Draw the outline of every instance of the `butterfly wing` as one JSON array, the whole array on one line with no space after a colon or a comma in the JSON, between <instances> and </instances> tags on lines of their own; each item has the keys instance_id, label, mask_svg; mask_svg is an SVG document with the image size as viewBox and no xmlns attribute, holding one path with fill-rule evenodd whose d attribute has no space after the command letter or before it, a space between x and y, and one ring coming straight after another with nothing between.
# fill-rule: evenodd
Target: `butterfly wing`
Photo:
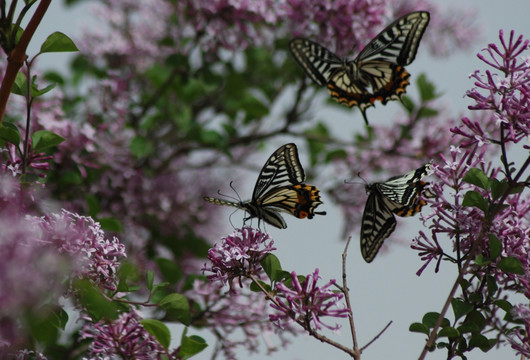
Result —
<instances>
[{"instance_id":1,"label":"butterfly wing","mask_svg":"<svg viewBox=\"0 0 530 360\"><path fill-rule=\"evenodd\" d=\"M361 253L365 261L369 263L374 259L385 239L389 237L396 227L396 220L384 197L378 190L375 184L367 187L370 192L365 207L363 214L361 226L361 235L360 239Z\"/></svg>"},{"instance_id":2,"label":"butterfly wing","mask_svg":"<svg viewBox=\"0 0 530 360\"><path fill-rule=\"evenodd\" d=\"M413 12L402 17L391 24L380 33L362 50L354 61L347 62L343 67L343 71L335 71L328 79L328 89L331 95L337 101L351 107L355 106L359 107L366 122L368 124L365 113L366 109L374 105L375 101L381 101L384 105L390 100L400 100L409 84L410 75L403 67L410 64L415 58L419 44L430 18L428 12Z\"/></svg>"},{"instance_id":3,"label":"butterfly wing","mask_svg":"<svg viewBox=\"0 0 530 360\"><path fill-rule=\"evenodd\" d=\"M269 192L272 188L280 188L286 186L294 185L302 183L305 179L305 173L301 165L298 155L297 147L293 142L282 146L275 151L269 158L263 167L258 177L253 193L252 203L261 203L260 198Z\"/></svg>"},{"instance_id":4,"label":"butterfly wing","mask_svg":"<svg viewBox=\"0 0 530 360\"><path fill-rule=\"evenodd\" d=\"M290 51L296 61L310 78L316 83L321 86L326 86L332 74L343 68L343 63L342 59L321 45L308 39L300 38L294 38L289 44Z\"/></svg>"}]
</instances>

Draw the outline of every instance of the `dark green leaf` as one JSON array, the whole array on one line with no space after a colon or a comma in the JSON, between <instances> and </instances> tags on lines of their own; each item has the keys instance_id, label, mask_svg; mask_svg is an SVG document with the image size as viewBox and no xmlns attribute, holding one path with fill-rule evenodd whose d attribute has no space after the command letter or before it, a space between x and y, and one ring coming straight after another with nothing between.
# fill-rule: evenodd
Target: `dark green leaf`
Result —
<instances>
[{"instance_id":1,"label":"dark green leaf","mask_svg":"<svg viewBox=\"0 0 530 360\"><path fill-rule=\"evenodd\" d=\"M412 99L409 96L405 95L401 97L401 103L409 115L413 112L416 106Z\"/></svg>"},{"instance_id":2,"label":"dark green leaf","mask_svg":"<svg viewBox=\"0 0 530 360\"><path fill-rule=\"evenodd\" d=\"M99 222L103 230L115 232L120 232L122 231L122 227L121 223L118 219L109 217L107 218L98 218L98 222Z\"/></svg>"},{"instance_id":3,"label":"dark green leaf","mask_svg":"<svg viewBox=\"0 0 530 360\"><path fill-rule=\"evenodd\" d=\"M37 341L44 344L52 344L56 342L58 338L61 320L56 310L50 306L44 306L33 312L28 318L28 327Z\"/></svg>"},{"instance_id":4,"label":"dark green leaf","mask_svg":"<svg viewBox=\"0 0 530 360\"><path fill-rule=\"evenodd\" d=\"M463 179L466 183L473 184L485 190L491 189L490 188L491 184L489 179L480 169L476 168L471 168L473 169L468 170Z\"/></svg>"},{"instance_id":5,"label":"dark green leaf","mask_svg":"<svg viewBox=\"0 0 530 360\"><path fill-rule=\"evenodd\" d=\"M18 129L14 124L6 122L2 122L0 126L0 139L1 139L14 145L19 145L21 140L21 136L19 131Z\"/></svg>"},{"instance_id":6,"label":"dark green leaf","mask_svg":"<svg viewBox=\"0 0 530 360\"><path fill-rule=\"evenodd\" d=\"M421 107L418 112L418 117L425 118L433 117L438 115L439 113L439 111L435 109L427 107Z\"/></svg>"},{"instance_id":7,"label":"dark green leaf","mask_svg":"<svg viewBox=\"0 0 530 360\"><path fill-rule=\"evenodd\" d=\"M486 326L486 321L484 317L479 311L475 310L474 310L470 312L466 318L465 322L467 323L474 324L481 330Z\"/></svg>"},{"instance_id":8,"label":"dark green leaf","mask_svg":"<svg viewBox=\"0 0 530 360\"><path fill-rule=\"evenodd\" d=\"M260 263L266 273L272 281L277 281L281 279L278 277L282 275L282 270L280 262L278 258L274 255L270 253L269 252L260 262Z\"/></svg>"},{"instance_id":9,"label":"dark green leaf","mask_svg":"<svg viewBox=\"0 0 530 360\"><path fill-rule=\"evenodd\" d=\"M525 274L524 273L524 269L521 263L517 258L513 257L507 257L501 259L498 264L498 268L505 272L510 273L521 275Z\"/></svg>"},{"instance_id":10,"label":"dark green leaf","mask_svg":"<svg viewBox=\"0 0 530 360\"><path fill-rule=\"evenodd\" d=\"M479 192L475 191L468 191L465 195L462 204L464 206L472 207L476 207L482 210L483 212L487 212L488 208L488 200L483 197Z\"/></svg>"},{"instance_id":11,"label":"dark green leaf","mask_svg":"<svg viewBox=\"0 0 530 360\"><path fill-rule=\"evenodd\" d=\"M486 275L486 280L488 292L488 296L491 297L495 294L498 289L498 287L496 279L492 276L488 275L487 277Z\"/></svg>"},{"instance_id":12,"label":"dark green leaf","mask_svg":"<svg viewBox=\"0 0 530 360\"><path fill-rule=\"evenodd\" d=\"M226 137L222 135L222 134L215 130L208 130L204 129L200 131L200 141L204 143L204 144L208 144L213 145L217 147L223 147L226 143Z\"/></svg>"},{"instance_id":13,"label":"dark green leaf","mask_svg":"<svg viewBox=\"0 0 530 360\"><path fill-rule=\"evenodd\" d=\"M415 322L417 323L412 323L409 327L409 331L413 332L422 333L429 335L429 329L425 324L419 323Z\"/></svg>"},{"instance_id":14,"label":"dark green leaf","mask_svg":"<svg viewBox=\"0 0 530 360\"><path fill-rule=\"evenodd\" d=\"M458 319L463 316L467 314L471 311L473 310L473 305L463 301L463 300L458 299L454 298L451 302L451 305L453 309L455 315L455 319Z\"/></svg>"},{"instance_id":15,"label":"dark green leaf","mask_svg":"<svg viewBox=\"0 0 530 360\"><path fill-rule=\"evenodd\" d=\"M478 325L473 323L467 323L458 327L458 329L461 334L466 333L480 332L480 329Z\"/></svg>"},{"instance_id":16,"label":"dark green leaf","mask_svg":"<svg viewBox=\"0 0 530 360\"><path fill-rule=\"evenodd\" d=\"M58 145L64 141L64 138L52 132L43 130L33 133L31 137L32 141L32 151L35 153L39 153L47 149Z\"/></svg>"},{"instance_id":17,"label":"dark green leaf","mask_svg":"<svg viewBox=\"0 0 530 360\"><path fill-rule=\"evenodd\" d=\"M186 325L190 325L191 321L191 317L188 299L183 295L174 293L169 295L168 295L159 302L162 308L182 323Z\"/></svg>"},{"instance_id":18,"label":"dark green leaf","mask_svg":"<svg viewBox=\"0 0 530 360\"><path fill-rule=\"evenodd\" d=\"M95 196L91 194L85 194L85 198L87 205L88 209L88 213L91 217L95 218L100 211L101 210L100 203L99 199Z\"/></svg>"},{"instance_id":19,"label":"dark green leaf","mask_svg":"<svg viewBox=\"0 0 530 360\"><path fill-rule=\"evenodd\" d=\"M422 319L422 323L429 327L429 328L433 328L440 314L436 312L428 312L430 313L426 313ZM441 325L444 326L450 326L449 321L445 318L444 318Z\"/></svg>"},{"instance_id":20,"label":"dark green leaf","mask_svg":"<svg viewBox=\"0 0 530 360\"><path fill-rule=\"evenodd\" d=\"M79 51L71 39L66 35L60 32L55 32L49 36L42 45L40 51L41 53L58 52L70 52Z\"/></svg>"},{"instance_id":21,"label":"dark green leaf","mask_svg":"<svg viewBox=\"0 0 530 360\"><path fill-rule=\"evenodd\" d=\"M171 341L171 335L169 330L165 324L160 321L153 319L144 319L140 321L140 322L145 329L165 348L168 349Z\"/></svg>"},{"instance_id":22,"label":"dark green leaf","mask_svg":"<svg viewBox=\"0 0 530 360\"><path fill-rule=\"evenodd\" d=\"M80 301L94 322L98 322L102 319L116 319L118 316L118 305L107 299L107 298L87 280L77 280L74 285L78 291Z\"/></svg>"},{"instance_id":23,"label":"dark green leaf","mask_svg":"<svg viewBox=\"0 0 530 360\"><path fill-rule=\"evenodd\" d=\"M175 262L165 258L156 258L155 261L163 276L163 279L167 281L172 284L175 284L182 279L182 272Z\"/></svg>"},{"instance_id":24,"label":"dark green leaf","mask_svg":"<svg viewBox=\"0 0 530 360\"><path fill-rule=\"evenodd\" d=\"M261 286L261 287L255 282L253 280L250 286L250 290L254 292L262 292L262 287L266 290L264 291L271 292L272 290L272 289L270 285L260 280L258 280L258 281Z\"/></svg>"},{"instance_id":25,"label":"dark green leaf","mask_svg":"<svg viewBox=\"0 0 530 360\"><path fill-rule=\"evenodd\" d=\"M489 254L491 259L494 259L501 255L502 249L502 244L500 240L494 234L490 234L488 235L489 243L489 250L490 254Z\"/></svg>"},{"instance_id":26,"label":"dark green leaf","mask_svg":"<svg viewBox=\"0 0 530 360\"><path fill-rule=\"evenodd\" d=\"M136 283L139 276L138 270L135 264L134 264L129 261L123 261L118 271L118 276L119 280L118 289L116 289L120 292L127 292L132 291L129 286L129 283Z\"/></svg>"},{"instance_id":27,"label":"dark green leaf","mask_svg":"<svg viewBox=\"0 0 530 360\"><path fill-rule=\"evenodd\" d=\"M245 119L246 124L251 120L258 119L265 116L269 113L269 108L260 101L255 97L247 93L243 98L240 104L241 108L245 111L246 114Z\"/></svg>"},{"instance_id":28,"label":"dark green leaf","mask_svg":"<svg viewBox=\"0 0 530 360\"><path fill-rule=\"evenodd\" d=\"M146 273L146 279L145 277L146 284L146 288L151 292L152 292L154 280L154 271L150 270L149 269Z\"/></svg>"},{"instance_id":29,"label":"dark green leaf","mask_svg":"<svg viewBox=\"0 0 530 360\"><path fill-rule=\"evenodd\" d=\"M474 334L471 338L469 342L469 347L472 348L476 347L480 348L483 352L487 352L488 351L496 344L496 340L492 339L488 339L484 336L480 334Z\"/></svg>"},{"instance_id":30,"label":"dark green leaf","mask_svg":"<svg viewBox=\"0 0 530 360\"><path fill-rule=\"evenodd\" d=\"M17 95L26 96L28 92L28 87L26 75L21 72L18 72L15 79L11 92Z\"/></svg>"},{"instance_id":31,"label":"dark green leaf","mask_svg":"<svg viewBox=\"0 0 530 360\"><path fill-rule=\"evenodd\" d=\"M438 337L444 337L453 338L458 337L460 336L460 332L456 329L452 327L448 326L447 327L443 327L440 331L439 330Z\"/></svg>"},{"instance_id":32,"label":"dark green leaf","mask_svg":"<svg viewBox=\"0 0 530 360\"><path fill-rule=\"evenodd\" d=\"M338 149L336 150L330 151L326 154L325 161L327 163L331 162L329 161L337 160L346 159L347 155L346 151L342 149Z\"/></svg>"},{"instance_id":33,"label":"dark green leaf","mask_svg":"<svg viewBox=\"0 0 530 360\"><path fill-rule=\"evenodd\" d=\"M478 254L476 257L475 262L477 265L482 266L486 266L491 263L491 260L483 255L484 254Z\"/></svg>"},{"instance_id":34,"label":"dark green leaf","mask_svg":"<svg viewBox=\"0 0 530 360\"><path fill-rule=\"evenodd\" d=\"M188 359L204 350L208 345L204 339L195 335L189 337L185 336L182 337L180 348L178 352L177 358L184 360Z\"/></svg>"},{"instance_id":35,"label":"dark green leaf","mask_svg":"<svg viewBox=\"0 0 530 360\"><path fill-rule=\"evenodd\" d=\"M500 299L502 300L498 300L494 301L494 304L502 309L506 312L510 312L513 307L513 306L509 301Z\"/></svg>"},{"instance_id":36,"label":"dark green leaf","mask_svg":"<svg viewBox=\"0 0 530 360\"><path fill-rule=\"evenodd\" d=\"M496 179L492 179L491 181L491 185L492 195L493 200L496 200L503 196L504 194L508 189L508 183L505 181L500 181Z\"/></svg>"}]
</instances>

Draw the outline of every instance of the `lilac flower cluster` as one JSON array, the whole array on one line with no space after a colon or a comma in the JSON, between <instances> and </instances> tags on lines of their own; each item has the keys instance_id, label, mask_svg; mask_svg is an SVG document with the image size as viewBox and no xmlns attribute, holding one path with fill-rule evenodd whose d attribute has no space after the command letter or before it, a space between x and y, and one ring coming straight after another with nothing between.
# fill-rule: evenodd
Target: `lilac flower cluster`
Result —
<instances>
[{"instance_id":1,"label":"lilac flower cluster","mask_svg":"<svg viewBox=\"0 0 530 360\"><path fill-rule=\"evenodd\" d=\"M118 356L124 359L136 359L140 360L157 359L163 359L167 358L167 353L163 347L156 341L154 337L147 332L140 322L140 318L136 312L130 311L121 314L118 319L111 322L101 321L97 323L88 323L81 329L81 339L92 339L88 351L90 358L105 359Z\"/></svg>"},{"instance_id":2,"label":"lilac flower cluster","mask_svg":"<svg viewBox=\"0 0 530 360\"><path fill-rule=\"evenodd\" d=\"M125 257L125 247L115 236L110 240L106 238L100 224L89 217L81 216L63 209L61 213L48 215L32 219L41 229L40 242L48 246L52 246L62 253L66 253L76 260L78 268L74 273L74 277L88 278L101 287L111 290L115 290L117 285L117 268L120 264L119 259Z\"/></svg>"},{"instance_id":3,"label":"lilac flower cluster","mask_svg":"<svg viewBox=\"0 0 530 360\"><path fill-rule=\"evenodd\" d=\"M521 304L520 305L514 306L511 312L514 318L523 322L524 332L517 329L512 332L508 338L508 342L509 341L513 349L515 349L519 355L526 358L530 358L530 306Z\"/></svg>"},{"instance_id":4,"label":"lilac flower cluster","mask_svg":"<svg viewBox=\"0 0 530 360\"><path fill-rule=\"evenodd\" d=\"M257 352L260 345L264 340L268 353L278 350L277 341L281 341L281 346L287 345L286 333L278 333L273 336L273 327L271 323L265 320L269 309L267 302L262 293L243 291L226 293L224 285L218 281L213 282L196 279L193 284L193 288L185 293L188 298L198 304L202 312L194 315L200 325L211 329L213 333L218 334L218 339L221 343L220 349L227 359L236 359L236 349L242 347L251 353ZM234 339L239 331L243 331L244 339L239 341ZM294 333L301 332L301 328L289 328L287 332ZM241 280L247 290L251 282L247 279Z\"/></svg>"},{"instance_id":5,"label":"lilac flower cluster","mask_svg":"<svg viewBox=\"0 0 530 360\"><path fill-rule=\"evenodd\" d=\"M335 279L322 286L317 286L317 282L320 278L318 268L313 273L309 275L301 282L294 270L291 274L291 284L289 287L282 283L278 283L276 287L277 295L274 302L270 306L279 312L269 316L270 320L275 323L278 327L283 328L294 321L308 326L312 325L314 330L320 330L324 327L333 330L338 330L340 325L331 326L326 324L321 321L321 317L327 316L336 317L346 317L350 314L350 310L346 308L338 308L337 305L343 299L343 294L330 289L335 283Z\"/></svg>"},{"instance_id":6,"label":"lilac flower cluster","mask_svg":"<svg viewBox=\"0 0 530 360\"><path fill-rule=\"evenodd\" d=\"M235 279L239 279L253 275L259 278L263 271L260 262L263 257L275 249L273 246L274 242L269 235L253 228L247 226L240 229L236 229L233 234L221 239L221 242L216 243L208 252L208 259L211 263L203 267L203 272L212 272L208 277L211 281L218 281L224 284L229 283L231 289L233 292L232 281Z\"/></svg>"}]
</instances>

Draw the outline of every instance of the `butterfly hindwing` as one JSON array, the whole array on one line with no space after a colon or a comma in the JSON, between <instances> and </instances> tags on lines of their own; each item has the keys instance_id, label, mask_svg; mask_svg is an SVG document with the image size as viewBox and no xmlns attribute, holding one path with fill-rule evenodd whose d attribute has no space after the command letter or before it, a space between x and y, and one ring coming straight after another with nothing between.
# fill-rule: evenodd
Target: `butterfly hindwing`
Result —
<instances>
[{"instance_id":1,"label":"butterfly hindwing","mask_svg":"<svg viewBox=\"0 0 530 360\"><path fill-rule=\"evenodd\" d=\"M271 225L282 229L288 227L280 212L286 212L298 218L313 218L314 214L325 215L325 212L315 212L316 207L321 204L319 190L314 186L303 184L306 176L299 160L296 144L291 143L282 146L271 155L260 172L250 201L234 202L205 196L205 200L217 205L233 206L246 211L250 215L245 220L255 217Z\"/></svg>"},{"instance_id":2,"label":"butterfly hindwing","mask_svg":"<svg viewBox=\"0 0 530 360\"><path fill-rule=\"evenodd\" d=\"M389 237L396 227L396 220L394 215L403 216L411 216L419 212L426 203L420 196L423 192L423 195L429 197L434 195L425 190L426 182L422 181L429 171L431 163L428 163L418 169L403 175L393 177L384 182L367 185L367 190L369 194L364 211L361 226L361 253L366 262L370 262L374 259L379 249L382 245L385 239Z\"/></svg>"},{"instance_id":3,"label":"butterfly hindwing","mask_svg":"<svg viewBox=\"0 0 530 360\"><path fill-rule=\"evenodd\" d=\"M290 43L290 49L295 59L313 81L321 86L327 86L331 96L338 102L345 104L350 107L358 106L367 124L365 112L367 108L374 105L375 101L381 101L384 105L390 100L400 100L409 84L410 75L403 66L409 65L414 59L421 39L429 21L429 13L424 11L410 13L398 19L388 26L373 39L369 42L354 60L350 61L342 59L326 48L308 39L299 38L293 39Z\"/></svg>"}]
</instances>

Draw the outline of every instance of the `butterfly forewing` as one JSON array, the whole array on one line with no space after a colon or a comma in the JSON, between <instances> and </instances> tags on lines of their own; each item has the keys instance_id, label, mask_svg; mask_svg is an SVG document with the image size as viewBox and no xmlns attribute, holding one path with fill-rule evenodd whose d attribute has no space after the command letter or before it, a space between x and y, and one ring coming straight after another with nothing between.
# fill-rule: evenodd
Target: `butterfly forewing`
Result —
<instances>
[{"instance_id":1,"label":"butterfly forewing","mask_svg":"<svg viewBox=\"0 0 530 360\"><path fill-rule=\"evenodd\" d=\"M327 82L333 72L343 67L341 58L319 44L310 40L302 38L296 38L289 43L290 50L294 58L310 78L316 83L321 86L326 86Z\"/></svg>"},{"instance_id":2,"label":"butterfly forewing","mask_svg":"<svg viewBox=\"0 0 530 360\"><path fill-rule=\"evenodd\" d=\"M313 218L314 214L325 215L325 212L314 212L315 208L321 204L319 192L316 187L304 184L305 174L300 162L296 145L291 143L279 148L271 155L263 167L258 177L253 194L252 200L243 202L235 202L209 197L203 197L206 201L219 205L233 206L246 211L249 215L245 220L255 217L266 222L271 225L282 229L288 227L279 212L283 211L299 218Z\"/></svg>"},{"instance_id":3,"label":"butterfly forewing","mask_svg":"<svg viewBox=\"0 0 530 360\"><path fill-rule=\"evenodd\" d=\"M429 21L429 12L413 12L396 20L375 37L359 54L353 61L343 60L324 47L310 40L299 38L290 41L290 49L295 59L313 81L321 86L327 86L331 96L338 102L350 107L358 106L362 113L364 120L368 124L365 112L367 108L373 106L376 101L381 101L384 105L390 100L400 100L408 85L410 75L404 67L412 62L416 55L420 41Z\"/></svg>"},{"instance_id":4,"label":"butterfly forewing","mask_svg":"<svg viewBox=\"0 0 530 360\"><path fill-rule=\"evenodd\" d=\"M431 163L428 163L418 169L403 175L393 177L382 183L376 183L366 186L369 194L364 210L361 227L361 252L364 259L368 262L372 261L386 238L390 236L395 229L396 225L395 215L402 216L410 216L419 212L426 203L420 196L422 193L428 197L432 196L432 193L425 191L426 182L422 181L423 177L427 175L429 171Z\"/></svg>"}]
</instances>

